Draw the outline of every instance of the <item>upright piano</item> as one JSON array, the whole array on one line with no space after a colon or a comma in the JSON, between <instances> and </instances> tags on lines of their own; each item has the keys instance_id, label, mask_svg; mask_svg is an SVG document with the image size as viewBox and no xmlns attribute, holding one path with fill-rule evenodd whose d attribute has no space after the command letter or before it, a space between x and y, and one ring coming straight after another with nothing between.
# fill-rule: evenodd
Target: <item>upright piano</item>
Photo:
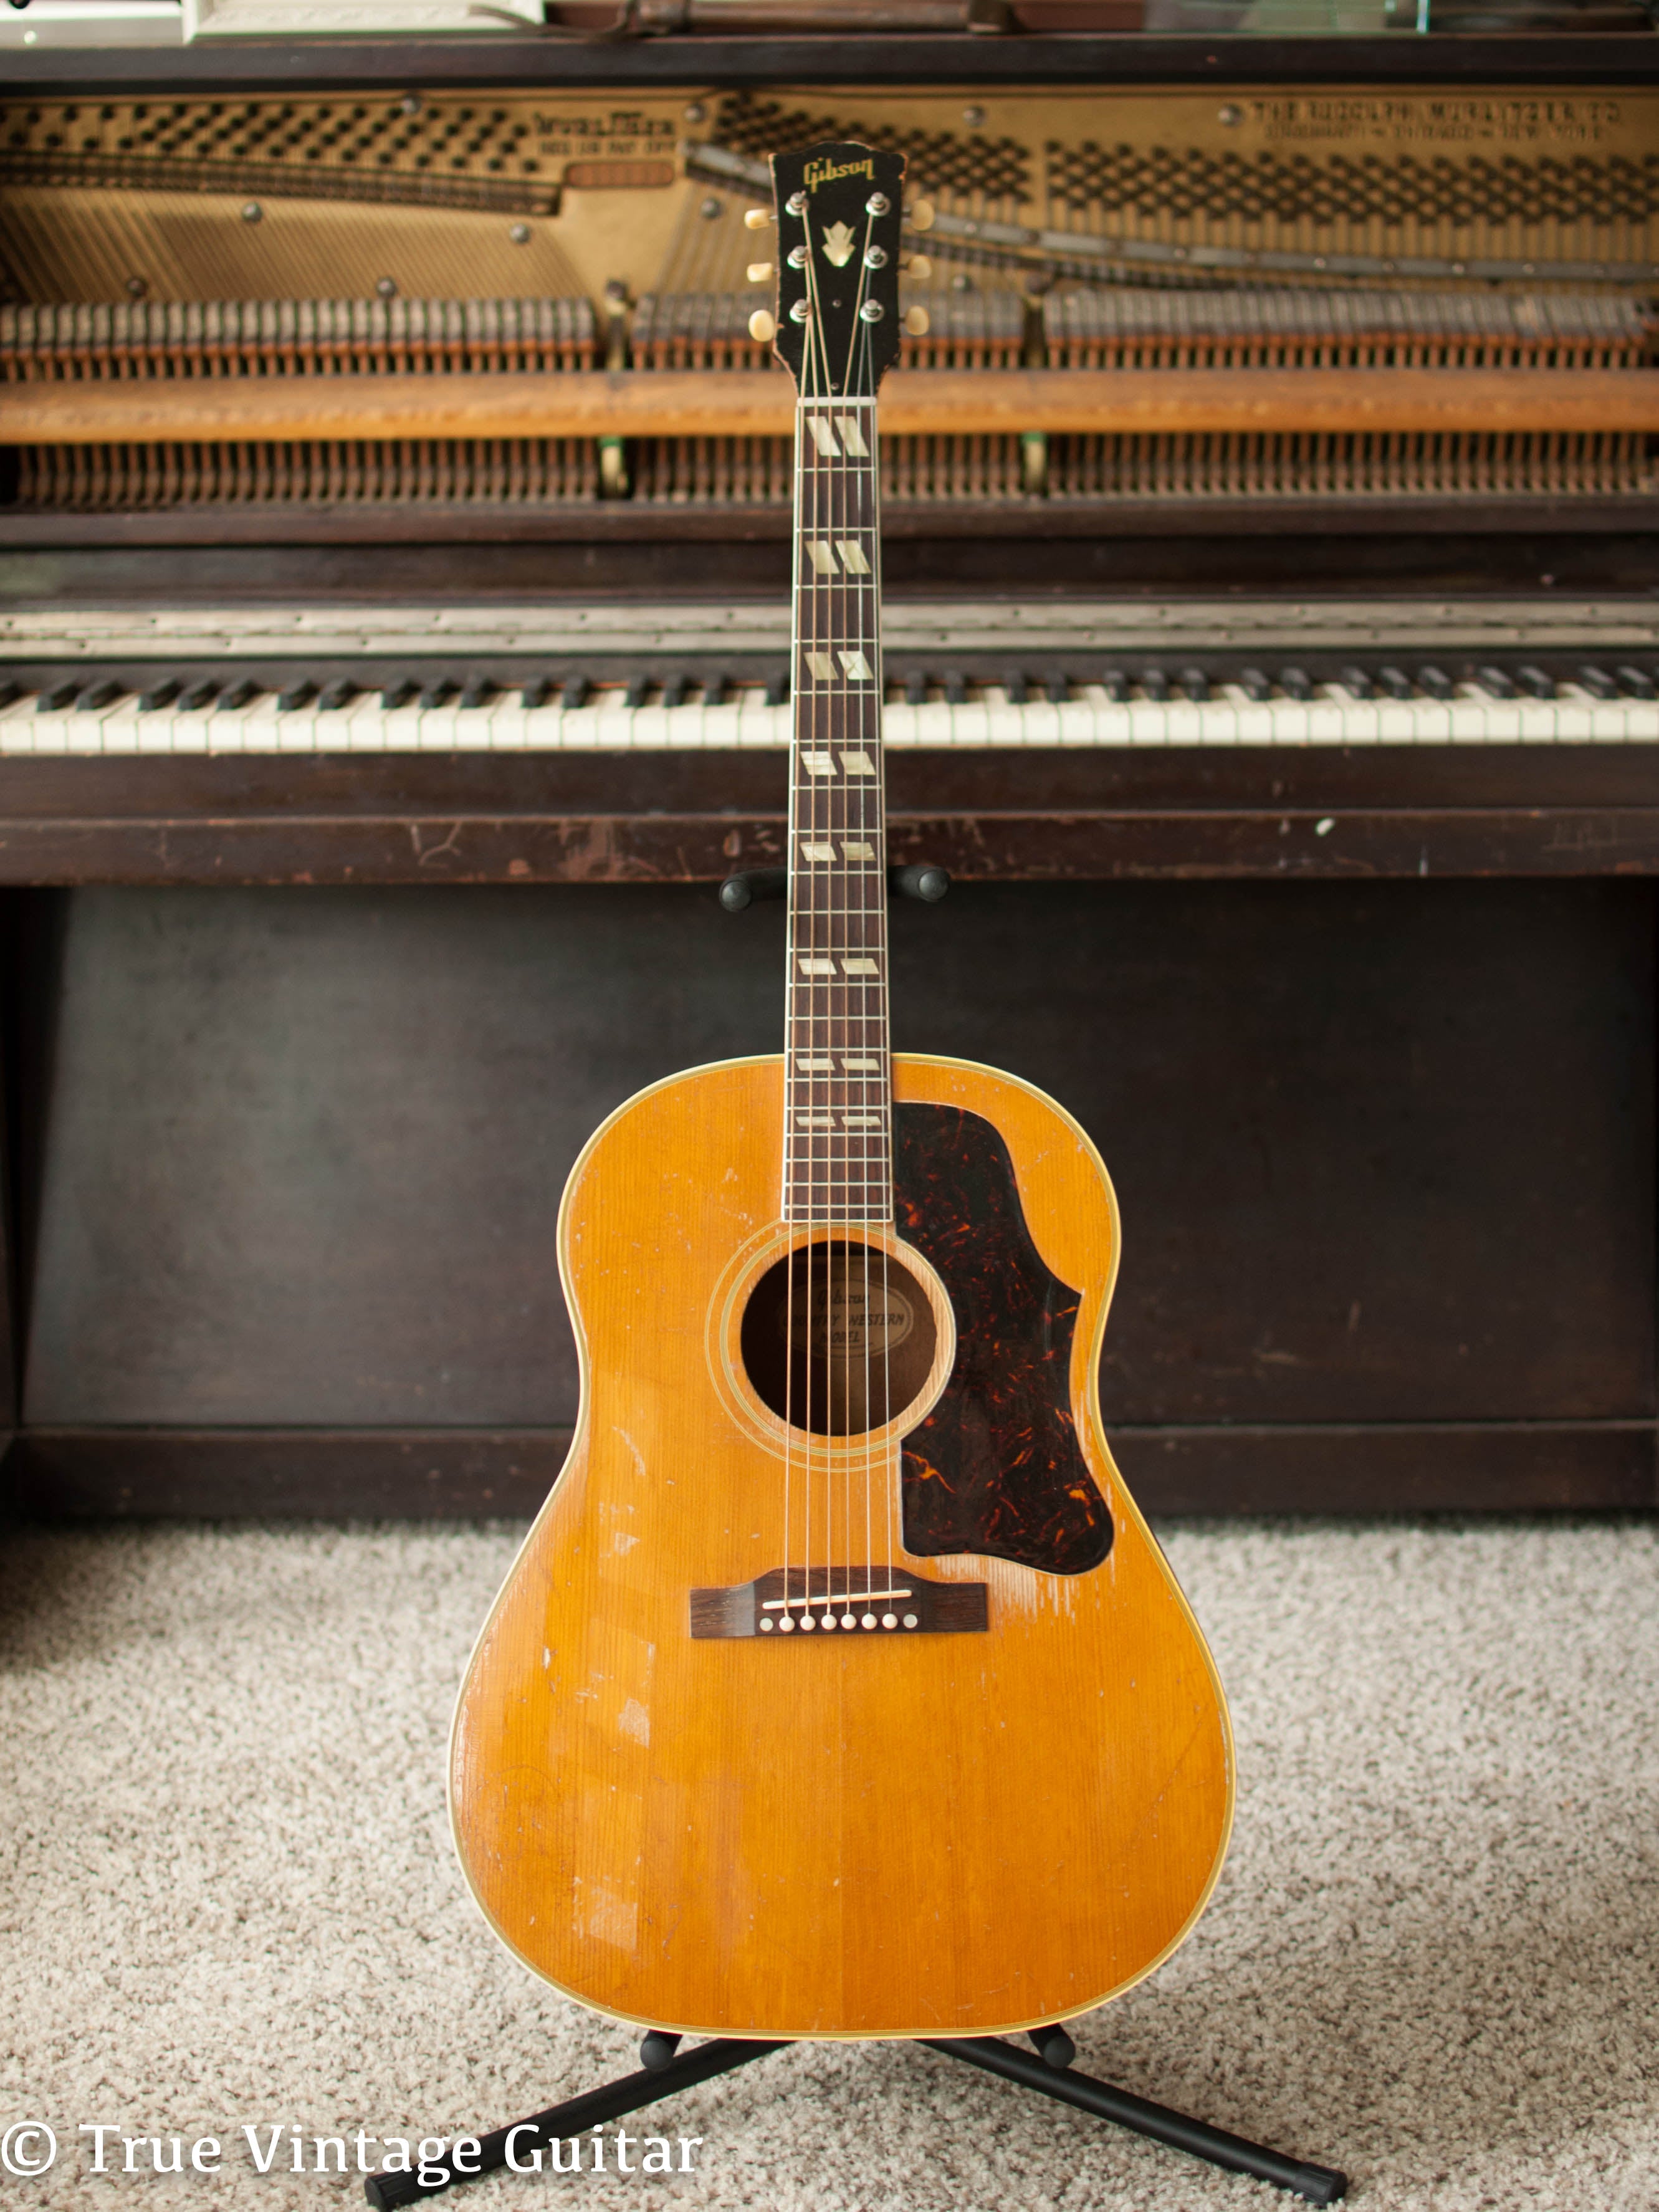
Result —
<instances>
[{"instance_id":1,"label":"upright piano","mask_svg":"<svg viewBox=\"0 0 1659 2212\"><path fill-rule=\"evenodd\" d=\"M1656 1504L1654 888L1659 874L1659 38L1635 6L1289 0L15 0L0 34L0 795L10 1497L35 1515L517 1515L556 1473L576 1404L553 1235L563 1173L603 1113L656 1075L778 1043L779 909L722 910L720 882L782 857L788 708L789 384L765 344L767 152L818 137L859 137L907 154L904 361L883 396L887 711L893 858L948 868L949 899L893 911L896 1042L1003 1064L1051 1090L1091 1128L1118 1183L1127 1241L1102 1398L1130 1486L1162 1512L1644 1509Z\"/></svg>"}]
</instances>

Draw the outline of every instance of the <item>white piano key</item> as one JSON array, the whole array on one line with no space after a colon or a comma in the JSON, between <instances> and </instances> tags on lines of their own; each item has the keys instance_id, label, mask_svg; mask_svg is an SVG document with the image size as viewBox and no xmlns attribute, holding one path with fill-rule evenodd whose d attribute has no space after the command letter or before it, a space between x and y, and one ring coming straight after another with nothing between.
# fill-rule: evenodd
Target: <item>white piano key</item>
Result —
<instances>
[{"instance_id":1,"label":"white piano key","mask_svg":"<svg viewBox=\"0 0 1659 2212\"><path fill-rule=\"evenodd\" d=\"M453 743L455 750L464 751L492 750L493 720L492 702L480 706L469 708L456 707L453 714Z\"/></svg>"},{"instance_id":2,"label":"white piano key","mask_svg":"<svg viewBox=\"0 0 1659 2212\"><path fill-rule=\"evenodd\" d=\"M398 753L416 752L421 749L422 710L413 702L389 711L380 706L378 695L371 697L365 716L371 712L378 716L380 745L372 748ZM371 749L366 731L362 740L364 750Z\"/></svg>"},{"instance_id":3,"label":"white piano key","mask_svg":"<svg viewBox=\"0 0 1659 2212\"><path fill-rule=\"evenodd\" d=\"M216 718L205 712L175 714L172 719L168 750L172 752L206 752L210 750L209 733L211 722ZM273 714L268 726L270 733L261 744L246 746L248 750L276 751L278 748L275 739L276 720ZM262 725L261 737L266 726Z\"/></svg>"},{"instance_id":4,"label":"white piano key","mask_svg":"<svg viewBox=\"0 0 1659 2212\"><path fill-rule=\"evenodd\" d=\"M671 717L688 711L684 708L668 709L659 705L641 707L633 710L633 745L635 749L662 749L672 746L676 741Z\"/></svg>"},{"instance_id":5,"label":"white piano key","mask_svg":"<svg viewBox=\"0 0 1659 2212\"><path fill-rule=\"evenodd\" d=\"M738 746L771 749L786 747L790 740L791 718L787 708L767 706L763 694L757 691L739 710L737 725ZM890 734L886 742L894 742Z\"/></svg>"},{"instance_id":6,"label":"white piano key","mask_svg":"<svg viewBox=\"0 0 1659 2212\"><path fill-rule=\"evenodd\" d=\"M26 695L0 711L0 755L31 755L36 750L35 724L39 718L35 714L33 696Z\"/></svg>"},{"instance_id":7,"label":"white piano key","mask_svg":"<svg viewBox=\"0 0 1659 2212\"><path fill-rule=\"evenodd\" d=\"M579 734L574 742L599 750L635 750L640 743L635 725L642 710L611 702L596 709L583 709L563 716L566 728L574 725L587 735Z\"/></svg>"}]
</instances>

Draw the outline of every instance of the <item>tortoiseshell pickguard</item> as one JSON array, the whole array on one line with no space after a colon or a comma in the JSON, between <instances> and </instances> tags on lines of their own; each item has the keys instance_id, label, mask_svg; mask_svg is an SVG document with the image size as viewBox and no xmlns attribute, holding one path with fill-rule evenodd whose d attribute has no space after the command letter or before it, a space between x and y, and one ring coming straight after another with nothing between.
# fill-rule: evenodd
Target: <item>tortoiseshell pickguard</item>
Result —
<instances>
[{"instance_id":1,"label":"tortoiseshell pickguard","mask_svg":"<svg viewBox=\"0 0 1659 2212\"><path fill-rule=\"evenodd\" d=\"M1080 1449L1070 1407L1069 1371L1079 1295L1051 1274L1035 1247L1024 1216L1012 1159L999 1130L983 1116L935 1103L902 1103L894 1107L895 1182L898 1231L937 1271L955 1312L958 1340L955 1364L940 1400L902 1444L903 1542L915 1555L981 1553L1061 1575L1083 1572L1101 1564L1112 1546L1112 1521Z\"/></svg>"}]
</instances>

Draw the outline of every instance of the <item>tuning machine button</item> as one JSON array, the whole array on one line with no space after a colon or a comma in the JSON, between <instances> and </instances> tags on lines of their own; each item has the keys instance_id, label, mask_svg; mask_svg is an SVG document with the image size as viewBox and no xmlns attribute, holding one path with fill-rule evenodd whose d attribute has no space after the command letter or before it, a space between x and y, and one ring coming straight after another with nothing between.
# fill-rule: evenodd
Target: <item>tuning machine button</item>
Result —
<instances>
[{"instance_id":1,"label":"tuning machine button","mask_svg":"<svg viewBox=\"0 0 1659 2212\"><path fill-rule=\"evenodd\" d=\"M763 283L769 280L775 273L775 265L769 260L748 264L746 273L748 282L752 284Z\"/></svg>"},{"instance_id":2,"label":"tuning machine button","mask_svg":"<svg viewBox=\"0 0 1659 2212\"><path fill-rule=\"evenodd\" d=\"M908 222L911 228L919 233L925 233L933 226L935 211L932 203L924 198L919 198L913 204L908 214Z\"/></svg>"},{"instance_id":3,"label":"tuning machine button","mask_svg":"<svg viewBox=\"0 0 1659 2212\"><path fill-rule=\"evenodd\" d=\"M930 277L933 272L932 260L926 255L915 253L909 256L904 265L905 273L917 281L924 281Z\"/></svg>"},{"instance_id":4,"label":"tuning machine button","mask_svg":"<svg viewBox=\"0 0 1659 2212\"><path fill-rule=\"evenodd\" d=\"M744 216L744 227L753 231L767 228L773 222L772 211L768 208L757 206L747 209Z\"/></svg>"},{"instance_id":5,"label":"tuning machine button","mask_svg":"<svg viewBox=\"0 0 1659 2212\"><path fill-rule=\"evenodd\" d=\"M749 319L748 328L750 339L759 344L770 344L776 334L776 319L769 310L762 308L755 311Z\"/></svg>"},{"instance_id":6,"label":"tuning machine button","mask_svg":"<svg viewBox=\"0 0 1659 2212\"><path fill-rule=\"evenodd\" d=\"M903 314L903 325L907 333L913 337L921 337L927 335L931 326L930 316L926 307L917 304L908 308Z\"/></svg>"}]
</instances>

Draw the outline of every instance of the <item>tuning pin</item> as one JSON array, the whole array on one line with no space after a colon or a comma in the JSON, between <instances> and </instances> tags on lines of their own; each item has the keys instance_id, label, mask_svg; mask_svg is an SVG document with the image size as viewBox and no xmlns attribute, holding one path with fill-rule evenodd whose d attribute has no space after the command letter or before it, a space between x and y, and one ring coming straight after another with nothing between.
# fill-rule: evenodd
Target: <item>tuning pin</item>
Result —
<instances>
[{"instance_id":1,"label":"tuning pin","mask_svg":"<svg viewBox=\"0 0 1659 2212\"><path fill-rule=\"evenodd\" d=\"M925 233L933 227L935 217L934 207L928 200L920 198L912 204L908 216L909 227L916 232Z\"/></svg>"},{"instance_id":2,"label":"tuning pin","mask_svg":"<svg viewBox=\"0 0 1659 2212\"><path fill-rule=\"evenodd\" d=\"M770 311L762 308L755 311L749 319L748 328L751 340L759 344L769 344L775 337L776 328L775 319Z\"/></svg>"},{"instance_id":3,"label":"tuning pin","mask_svg":"<svg viewBox=\"0 0 1659 2212\"><path fill-rule=\"evenodd\" d=\"M903 318L903 325L908 334L914 337L921 337L928 333L930 327L930 318L927 309L919 304L912 306L906 310Z\"/></svg>"},{"instance_id":4,"label":"tuning pin","mask_svg":"<svg viewBox=\"0 0 1659 2212\"><path fill-rule=\"evenodd\" d=\"M921 281L924 281L932 276L933 265L929 258L921 254L912 254L904 264L906 275Z\"/></svg>"},{"instance_id":5,"label":"tuning pin","mask_svg":"<svg viewBox=\"0 0 1659 2212\"><path fill-rule=\"evenodd\" d=\"M769 208L756 206L746 209L743 219L745 227L753 231L757 231L769 227L773 221L772 210Z\"/></svg>"},{"instance_id":6,"label":"tuning pin","mask_svg":"<svg viewBox=\"0 0 1659 2212\"><path fill-rule=\"evenodd\" d=\"M747 282L753 283L763 283L770 279L774 273L774 264L769 262L757 262L747 265Z\"/></svg>"}]
</instances>

